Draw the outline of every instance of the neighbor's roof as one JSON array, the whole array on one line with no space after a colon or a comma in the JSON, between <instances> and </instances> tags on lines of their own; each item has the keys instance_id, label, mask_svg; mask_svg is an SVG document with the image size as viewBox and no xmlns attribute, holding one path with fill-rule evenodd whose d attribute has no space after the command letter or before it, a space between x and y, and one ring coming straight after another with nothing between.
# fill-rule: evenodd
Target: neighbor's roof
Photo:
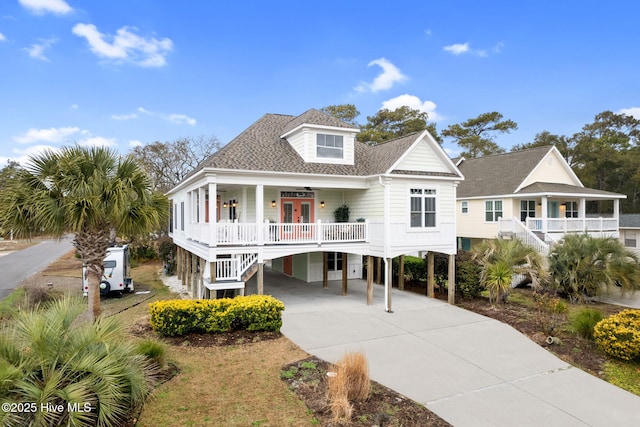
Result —
<instances>
[{"instance_id":1,"label":"neighbor's roof","mask_svg":"<svg viewBox=\"0 0 640 427\"><path fill-rule=\"evenodd\" d=\"M601 190L560 183L537 182L521 189L517 194L535 194L539 193L550 194L579 194L588 195L594 197L600 196L608 198L624 198L625 196L620 194Z\"/></svg>"},{"instance_id":2,"label":"neighbor's roof","mask_svg":"<svg viewBox=\"0 0 640 427\"><path fill-rule=\"evenodd\" d=\"M640 214L619 214L619 228L640 228Z\"/></svg>"},{"instance_id":3,"label":"neighbor's roof","mask_svg":"<svg viewBox=\"0 0 640 427\"><path fill-rule=\"evenodd\" d=\"M417 133L399 138L371 147L355 140L354 165L306 162L282 136L303 124L339 127L358 130L352 126L317 110L311 109L299 116L272 114L266 114L226 145L201 163L197 168L187 175L188 177L205 168L236 170L265 171L352 176L368 176L385 173L409 148L421 134ZM443 176L441 172L433 176ZM450 176L457 177L455 172Z\"/></svg>"},{"instance_id":4,"label":"neighbor's roof","mask_svg":"<svg viewBox=\"0 0 640 427\"><path fill-rule=\"evenodd\" d=\"M459 184L457 191L458 198L513 194L526 178L550 150L553 146L547 146L500 154L465 160L460 163L458 167L465 177L464 181Z\"/></svg>"},{"instance_id":5,"label":"neighbor's roof","mask_svg":"<svg viewBox=\"0 0 640 427\"><path fill-rule=\"evenodd\" d=\"M463 161L457 166L466 178L458 185L457 198L484 197L514 194L580 194L597 198L627 198L622 194L573 185L548 182L536 182L518 190L518 188L554 146L545 146L525 150L493 155Z\"/></svg>"}]
</instances>

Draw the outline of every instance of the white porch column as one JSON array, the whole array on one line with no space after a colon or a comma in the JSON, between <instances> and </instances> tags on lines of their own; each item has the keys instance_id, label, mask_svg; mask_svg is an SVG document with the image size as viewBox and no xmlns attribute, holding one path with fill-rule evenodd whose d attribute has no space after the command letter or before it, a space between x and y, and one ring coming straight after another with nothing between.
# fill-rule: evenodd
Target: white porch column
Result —
<instances>
[{"instance_id":1,"label":"white porch column","mask_svg":"<svg viewBox=\"0 0 640 427\"><path fill-rule=\"evenodd\" d=\"M191 227L192 219L192 198L193 200L192 192L188 192L185 203L184 214L184 218L183 218L185 225L185 234L188 238L192 238L192 225Z\"/></svg>"},{"instance_id":2,"label":"white porch column","mask_svg":"<svg viewBox=\"0 0 640 427\"><path fill-rule=\"evenodd\" d=\"M258 245L264 245L264 227L265 229L264 220L264 186L261 184L256 185L255 210L256 208L255 214L256 222L258 229Z\"/></svg>"},{"instance_id":3,"label":"white porch column","mask_svg":"<svg viewBox=\"0 0 640 427\"><path fill-rule=\"evenodd\" d=\"M209 202L209 224L208 229L209 233L209 237L208 241L210 246L216 246L217 242L217 186L215 182L213 183L208 183Z\"/></svg>"},{"instance_id":4,"label":"white porch column","mask_svg":"<svg viewBox=\"0 0 640 427\"><path fill-rule=\"evenodd\" d=\"M586 199L581 197L580 201L579 214L579 218L583 219L582 220L582 230L585 231L587 230L586 221Z\"/></svg>"},{"instance_id":5,"label":"white porch column","mask_svg":"<svg viewBox=\"0 0 640 427\"><path fill-rule=\"evenodd\" d=\"M204 223L205 221L205 187L201 187L199 188L198 189L198 222L200 223Z\"/></svg>"},{"instance_id":6,"label":"white porch column","mask_svg":"<svg viewBox=\"0 0 640 427\"><path fill-rule=\"evenodd\" d=\"M541 214L543 222L542 223L542 232L545 233L547 232L548 210L548 200L546 196L542 196L541 199Z\"/></svg>"},{"instance_id":7,"label":"white porch column","mask_svg":"<svg viewBox=\"0 0 640 427\"><path fill-rule=\"evenodd\" d=\"M243 186L241 195L242 193L241 205L242 207L241 214L238 218L238 222L247 222L247 188Z\"/></svg>"}]
</instances>

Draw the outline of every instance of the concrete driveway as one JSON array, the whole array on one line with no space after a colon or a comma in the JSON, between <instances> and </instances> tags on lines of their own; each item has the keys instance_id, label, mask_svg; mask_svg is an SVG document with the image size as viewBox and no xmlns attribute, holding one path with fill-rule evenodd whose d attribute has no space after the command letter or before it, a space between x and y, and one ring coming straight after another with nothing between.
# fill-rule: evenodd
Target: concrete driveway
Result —
<instances>
[{"instance_id":1,"label":"concrete driveway","mask_svg":"<svg viewBox=\"0 0 640 427\"><path fill-rule=\"evenodd\" d=\"M384 311L383 286L375 285L373 306L366 306L366 281L349 280L349 296L341 296L341 282L330 282L329 289L323 289L321 283L305 283L265 268L265 292L285 302L282 333L307 352L334 363L348 351L361 351L367 355L372 379L424 405L455 426L640 426L640 398L569 365L551 354L512 328L497 321L424 296L394 290L392 297L393 314ZM255 278L249 282L249 293L255 293Z\"/></svg>"}]
</instances>

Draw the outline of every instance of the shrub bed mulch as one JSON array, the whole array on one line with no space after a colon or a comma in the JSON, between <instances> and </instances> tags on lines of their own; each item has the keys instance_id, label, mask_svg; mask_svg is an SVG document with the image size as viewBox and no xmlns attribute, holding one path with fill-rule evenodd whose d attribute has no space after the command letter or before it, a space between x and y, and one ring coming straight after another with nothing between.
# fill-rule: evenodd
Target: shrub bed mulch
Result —
<instances>
[{"instance_id":1,"label":"shrub bed mulch","mask_svg":"<svg viewBox=\"0 0 640 427\"><path fill-rule=\"evenodd\" d=\"M335 421L330 409L327 397L327 372L331 369L331 365L325 361L314 357L310 357L282 367L281 378L288 383L290 387L305 403L322 426L329 427L339 426L368 427L374 425L383 426L428 427L442 427L451 425L423 406L378 383L371 381L371 394L366 400L358 402L352 402L353 408L352 416L349 422Z\"/></svg>"}]
</instances>

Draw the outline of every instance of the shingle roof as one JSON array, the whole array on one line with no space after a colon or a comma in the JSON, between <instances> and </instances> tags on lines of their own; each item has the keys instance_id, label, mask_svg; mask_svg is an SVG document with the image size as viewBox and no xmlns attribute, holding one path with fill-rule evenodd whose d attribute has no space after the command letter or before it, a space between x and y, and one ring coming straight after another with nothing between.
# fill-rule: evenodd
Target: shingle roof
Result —
<instances>
[{"instance_id":1,"label":"shingle roof","mask_svg":"<svg viewBox=\"0 0 640 427\"><path fill-rule=\"evenodd\" d=\"M384 173L406 152L420 134L416 133L399 138L371 147L355 140L353 165L305 162L290 144L281 136L303 124L331 126L350 129L354 127L322 112L311 109L299 116L272 114L265 115L218 151L205 160L194 170L187 177L204 168L319 174L354 176L367 176Z\"/></svg>"},{"instance_id":2,"label":"shingle roof","mask_svg":"<svg viewBox=\"0 0 640 427\"><path fill-rule=\"evenodd\" d=\"M282 136L299 126L305 124L312 124L326 126L354 129L358 129L357 127L349 124L329 115L325 114L318 110L314 109L311 109L290 121L282 130Z\"/></svg>"},{"instance_id":3,"label":"shingle roof","mask_svg":"<svg viewBox=\"0 0 640 427\"><path fill-rule=\"evenodd\" d=\"M496 195L545 193L550 194L556 193L569 194L583 194L595 197L624 198L622 194L565 184L546 182L537 182L523 188L516 192L517 188L551 150L553 146L546 146L488 156L474 159L465 160L457 166L466 178L458 185L457 198L496 196Z\"/></svg>"},{"instance_id":4,"label":"shingle roof","mask_svg":"<svg viewBox=\"0 0 640 427\"><path fill-rule=\"evenodd\" d=\"M619 228L640 228L640 214L619 214Z\"/></svg>"},{"instance_id":5,"label":"shingle roof","mask_svg":"<svg viewBox=\"0 0 640 427\"><path fill-rule=\"evenodd\" d=\"M546 146L531 149L482 157L463 161L458 167L465 177L464 181L459 184L457 192L458 198L471 197L477 197L507 194L513 194L517 188L539 163L553 146Z\"/></svg>"},{"instance_id":6,"label":"shingle roof","mask_svg":"<svg viewBox=\"0 0 640 427\"><path fill-rule=\"evenodd\" d=\"M517 194L544 193L551 194L549 193L564 194L582 194L594 196L615 197L620 197L620 194L601 190L559 183L537 182L521 189Z\"/></svg>"}]
</instances>

